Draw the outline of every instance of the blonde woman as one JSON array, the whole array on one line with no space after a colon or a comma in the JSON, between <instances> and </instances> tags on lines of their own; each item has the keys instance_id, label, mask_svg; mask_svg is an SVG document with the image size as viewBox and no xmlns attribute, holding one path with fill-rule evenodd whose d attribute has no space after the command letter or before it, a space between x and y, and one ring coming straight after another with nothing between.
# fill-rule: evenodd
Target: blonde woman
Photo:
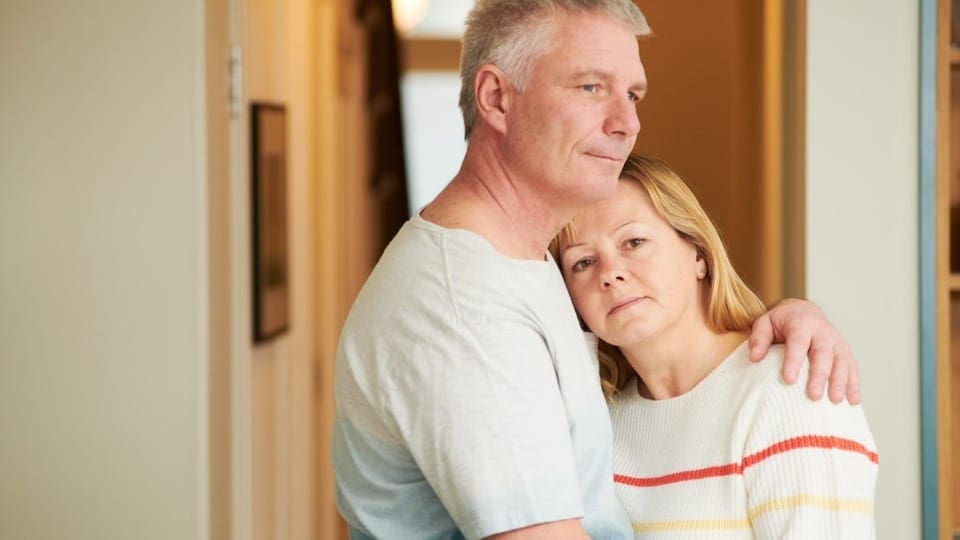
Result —
<instances>
[{"instance_id":1,"label":"blonde woman","mask_svg":"<svg viewBox=\"0 0 960 540\"><path fill-rule=\"evenodd\" d=\"M584 323L598 337L601 378L608 397L614 433L613 461L617 493L631 518L637 538L874 538L873 501L878 462L875 444L861 407L807 399L802 384L787 386L780 379L783 349L775 345L765 362L751 363L746 341L752 324L766 309L732 267L716 229L686 184L662 161L640 156L627 160L615 197L589 206L562 231L552 246L575 306ZM804 384L808 374L804 366L800 382Z\"/></svg>"}]
</instances>

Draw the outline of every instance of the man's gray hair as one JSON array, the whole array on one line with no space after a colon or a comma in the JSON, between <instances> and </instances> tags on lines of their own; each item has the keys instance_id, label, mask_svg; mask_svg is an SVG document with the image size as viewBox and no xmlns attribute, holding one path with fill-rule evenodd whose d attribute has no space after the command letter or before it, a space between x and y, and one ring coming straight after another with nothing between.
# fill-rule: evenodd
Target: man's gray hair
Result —
<instances>
[{"instance_id":1,"label":"man's gray hair","mask_svg":"<svg viewBox=\"0 0 960 540\"><path fill-rule=\"evenodd\" d=\"M478 113L474 88L475 80L481 65L493 64L503 71L513 85L523 93L529 83L535 61L547 50L546 44L552 35L558 15L562 13L594 13L608 16L612 19L622 22L638 36L650 35L650 29L643 14L631 0L478 0L467 18L460 67L461 86L459 104L464 118L465 138L469 139L475 127Z\"/></svg>"}]
</instances>

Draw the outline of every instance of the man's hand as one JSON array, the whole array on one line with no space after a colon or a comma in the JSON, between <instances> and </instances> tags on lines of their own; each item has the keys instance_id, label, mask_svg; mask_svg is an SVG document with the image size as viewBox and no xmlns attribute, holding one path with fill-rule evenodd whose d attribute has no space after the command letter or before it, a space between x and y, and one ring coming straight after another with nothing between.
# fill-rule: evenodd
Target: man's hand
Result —
<instances>
[{"instance_id":1,"label":"man's hand","mask_svg":"<svg viewBox=\"0 0 960 540\"><path fill-rule=\"evenodd\" d=\"M749 342L751 360L756 361L764 358L773 343L784 343L786 348L782 377L789 384L795 383L805 357L810 357L810 375L806 393L811 399L818 400L823 396L824 388L829 378L829 397L832 402L839 403L846 397L851 404L861 403L859 371L846 340L829 322L819 308L808 302L801 300L788 299L782 301L755 322Z\"/></svg>"}]
</instances>

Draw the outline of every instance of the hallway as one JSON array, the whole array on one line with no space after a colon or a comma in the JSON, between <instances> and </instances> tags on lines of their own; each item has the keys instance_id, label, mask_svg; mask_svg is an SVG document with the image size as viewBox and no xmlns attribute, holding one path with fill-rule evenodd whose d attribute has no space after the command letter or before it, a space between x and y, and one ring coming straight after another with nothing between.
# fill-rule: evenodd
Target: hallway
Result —
<instances>
[{"instance_id":1,"label":"hallway","mask_svg":"<svg viewBox=\"0 0 960 540\"><path fill-rule=\"evenodd\" d=\"M400 86L403 76L451 71L451 36L395 35L386 0L217 0L165 3L84 0L62 5L6 0L0 8L0 248L0 539L324 540L344 537L335 506L330 456L335 346L342 322L379 253L410 211L411 137L402 135ZM651 82L638 149L666 157L687 176L719 224L744 274L769 302L789 294L816 301L850 340L861 366L866 408L884 458L876 499L880 538L923 538L918 246L920 144L918 96L919 0L892 3L877 11L871 2L693 2L697 9L640 1L656 34L640 46ZM282 333L255 343L255 203L251 107L254 103L281 106L285 112L285 262L288 323ZM438 65L421 56L430 44L447 48Z\"/></svg>"}]
</instances>

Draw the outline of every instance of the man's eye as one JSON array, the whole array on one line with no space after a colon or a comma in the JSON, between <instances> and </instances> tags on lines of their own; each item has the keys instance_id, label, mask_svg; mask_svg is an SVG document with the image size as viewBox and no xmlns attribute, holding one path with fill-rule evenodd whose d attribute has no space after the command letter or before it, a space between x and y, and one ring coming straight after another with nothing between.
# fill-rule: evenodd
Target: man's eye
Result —
<instances>
[{"instance_id":1,"label":"man's eye","mask_svg":"<svg viewBox=\"0 0 960 540\"><path fill-rule=\"evenodd\" d=\"M582 89L586 92L590 93L594 93L599 90L599 85L597 84L583 84L585 85L581 85L581 90Z\"/></svg>"},{"instance_id":2,"label":"man's eye","mask_svg":"<svg viewBox=\"0 0 960 540\"><path fill-rule=\"evenodd\" d=\"M632 102L636 103L640 101L640 98L636 93L632 92L628 92L628 99Z\"/></svg>"},{"instance_id":3,"label":"man's eye","mask_svg":"<svg viewBox=\"0 0 960 540\"><path fill-rule=\"evenodd\" d=\"M584 270L591 265L593 261L589 259L581 259L575 263L572 267L572 272L580 272Z\"/></svg>"}]
</instances>

